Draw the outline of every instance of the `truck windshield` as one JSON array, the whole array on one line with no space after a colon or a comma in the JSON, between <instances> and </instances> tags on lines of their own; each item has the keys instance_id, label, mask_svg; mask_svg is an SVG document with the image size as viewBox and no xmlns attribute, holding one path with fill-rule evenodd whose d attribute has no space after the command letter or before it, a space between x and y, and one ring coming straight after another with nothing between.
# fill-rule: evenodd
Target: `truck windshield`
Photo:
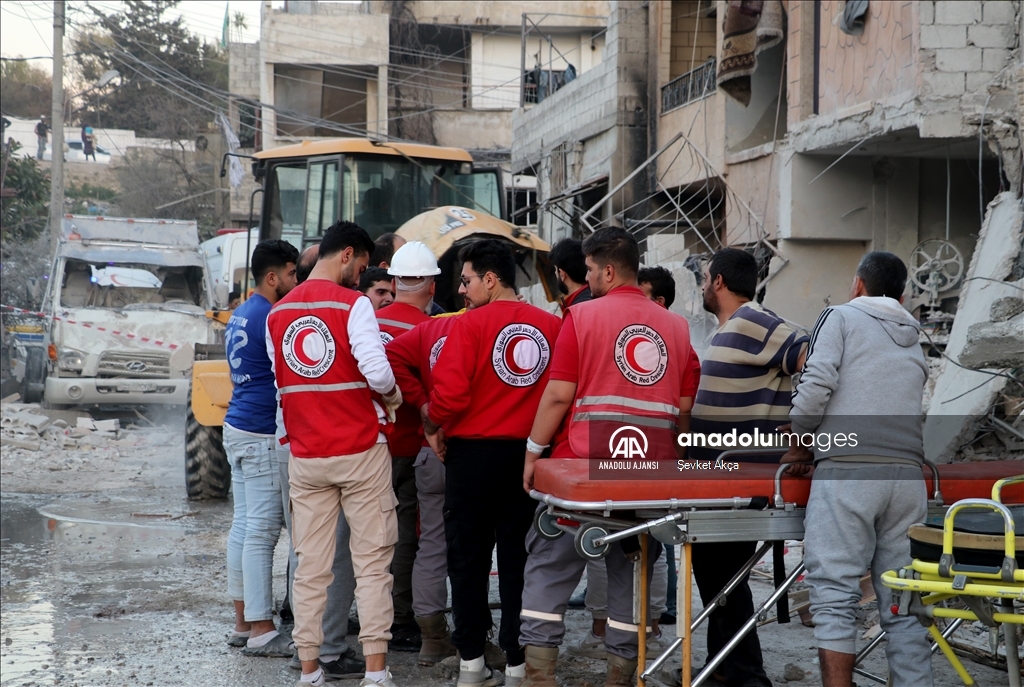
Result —
<instances>
[{"instance_id":1,"label":"truck windshield","mask_svg":"<svg viewBox=\"0 0 1024 687\"><path fill-rule=\"evenodd\" d=\"M355 222L367 230L373 238L395 230L417 214L438 206L453 205L484 211L501 218L501 192L500 179L496 170L486 170L465 174L457 174L461 163L454 161L420 160L414 162L400 157L377 155L349 155L344 157L340 178L338 174L338 158L283 162L272 166L267 187L267 237L282 238L300 247L318 240L329 226L339 219Z\"/></svg>"},{"instance_id":2,"label":"truck windshield","mask_svg":"<svg viewBox=\"0 0 1024 687\"><path fill-rule=\"evenodd\" d=\"M165 304L176 304L190 306L200 306L202 287L202 270L197 267L162 267L132 263L91 263L79 260L69 259L65 263L60 292L60 304L65 307L89 307L119 309L132 308L158 308Z\"/></svg>"}]
</instances>

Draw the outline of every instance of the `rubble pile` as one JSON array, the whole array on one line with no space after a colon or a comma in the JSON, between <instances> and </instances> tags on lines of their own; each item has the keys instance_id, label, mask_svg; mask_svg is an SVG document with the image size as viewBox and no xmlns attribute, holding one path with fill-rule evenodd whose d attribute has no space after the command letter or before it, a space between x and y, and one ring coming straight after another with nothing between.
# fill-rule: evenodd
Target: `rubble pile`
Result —
<instances>
[{"instance_id":1,"label":"rubble pile","mask_svg":"<svg viewBox=\"0 0 1024 687\"><path fill-rule=\"evenodd\" d=\"M37 404L5 403L0 406L0 445L10 449L20 449L33 452L75 449L82 447L105 446L125 437L125 431L120 429L119 420L94 420L88 417L78 417L73 427L62 417L54 417Z\"/></svg>"}]
</instances>

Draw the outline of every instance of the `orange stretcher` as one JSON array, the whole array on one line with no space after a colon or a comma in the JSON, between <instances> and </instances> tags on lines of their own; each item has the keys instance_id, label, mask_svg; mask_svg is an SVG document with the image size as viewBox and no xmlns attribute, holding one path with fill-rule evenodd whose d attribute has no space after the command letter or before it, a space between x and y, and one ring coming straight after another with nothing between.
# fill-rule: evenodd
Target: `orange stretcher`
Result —
<instances>
[{"instance_id":1,"label":"orange stretcher","mask_svg":"<svg viewBox=\"0 0 1024 687\"><path fill-rule=\"evenodd\" d=\"M802 564L786 576L784 569L776 578L776 589L718 655L710 658L701 673L690 680L691 634L742 581L776 542L803 539L805 510L810 492L812 474L799 477L785 474L786 465L744 462L733 472L710 470L680 475L680 479L591 479L591 460L538 460L531 496L548 507L537 511L534 524L539 536L553 539L571 533L578 553L587 560L606 556L612 543L640 535L641 567L646 566L648 535L666 545L682 545L684 549L680 574L681 610L678 628L690 628L647 668L645 637L639 638L640 687L682 646L682 687L696 687L705 681L757 622L767 617L767 609L784 599L789 588L805 570ZM1024 473L1024 461L1001 461L937 466L927 461L921 472L929 494L929 522L942 520L948 504L969 498L986 498L996 481ZM690 602L692 594L691 544L754 540L763 543L744 567L696 617L692 617ZM646 576L640 576L638 619L641 635L648 623ZM780 455L777 450L738 450L721 453L719 460L769 453ZM1024 500L1024 484L1014 484L1006 489L1006 497Z\"/></svg>"}]
</instances>

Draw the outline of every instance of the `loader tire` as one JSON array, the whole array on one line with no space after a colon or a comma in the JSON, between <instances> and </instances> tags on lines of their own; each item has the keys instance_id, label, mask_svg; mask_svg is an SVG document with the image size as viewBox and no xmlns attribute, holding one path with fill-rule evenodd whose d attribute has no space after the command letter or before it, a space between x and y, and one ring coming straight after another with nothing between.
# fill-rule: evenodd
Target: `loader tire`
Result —
<instances>
[{"instance_id":1,"label":"loader tire","mask_svg":"<svg viewBox=\"0 0 1024 687\"><path fill-rule=\"evenodd\" d=\"M227 497L231 483L231 471L223 446L223 432L222 427L200 425L196 420L191 409L191 398L186 408L185 449L185 475L187 496L191 500L223 499Z\"/></svg>"}]
</instances>

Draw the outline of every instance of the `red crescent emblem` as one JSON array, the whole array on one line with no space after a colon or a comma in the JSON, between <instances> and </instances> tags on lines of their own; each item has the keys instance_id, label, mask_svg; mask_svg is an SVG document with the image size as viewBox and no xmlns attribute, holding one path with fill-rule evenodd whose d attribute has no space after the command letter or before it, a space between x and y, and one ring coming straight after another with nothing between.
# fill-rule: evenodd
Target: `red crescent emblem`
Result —
<instances>
[{"instance_id":1,"label":"red crescent emblem","mask_svg":"<svg viewBox=\"0 0 1024 687\"><path fill-rule=\"evenodd\" d=\"M292 346L293 353L302 364L308 367L315 367L321 360L314 360L308 357L304 349L304 343L306 338L311 334L317 333L314 327L305 327L298 332L295 336Z\"/></svg>"},{"instance_id":2,"label":"red crescent emblem","mask_svg":"<svg viewBox=\"0 0 1024 687\"><path fill-rule=\"evenodd\" d=\"M640 344L647 343L651 343L647 338L640 336L636 336L629 340L625 347L625 351L626 359L629 365L642 374L649 374L653 371L637 363L636 354L636 349Z\"/></svg>"},{"instance_id":3,"label":"red crescent emblem","mask_svg":"<svg viewBox=\"0 0 1024 687\"><path fill-rule=\"evenodd\" d=\"M516 363L515 356L515 352L518 345L524 342L528 342L527 345L531 344L536 345L529 336L518 335L511 338L508 342L505 349L504 358L506 366L515 374L520 376L528 374L533 368L524 368Z\"/></svg>"}]
</instances>

